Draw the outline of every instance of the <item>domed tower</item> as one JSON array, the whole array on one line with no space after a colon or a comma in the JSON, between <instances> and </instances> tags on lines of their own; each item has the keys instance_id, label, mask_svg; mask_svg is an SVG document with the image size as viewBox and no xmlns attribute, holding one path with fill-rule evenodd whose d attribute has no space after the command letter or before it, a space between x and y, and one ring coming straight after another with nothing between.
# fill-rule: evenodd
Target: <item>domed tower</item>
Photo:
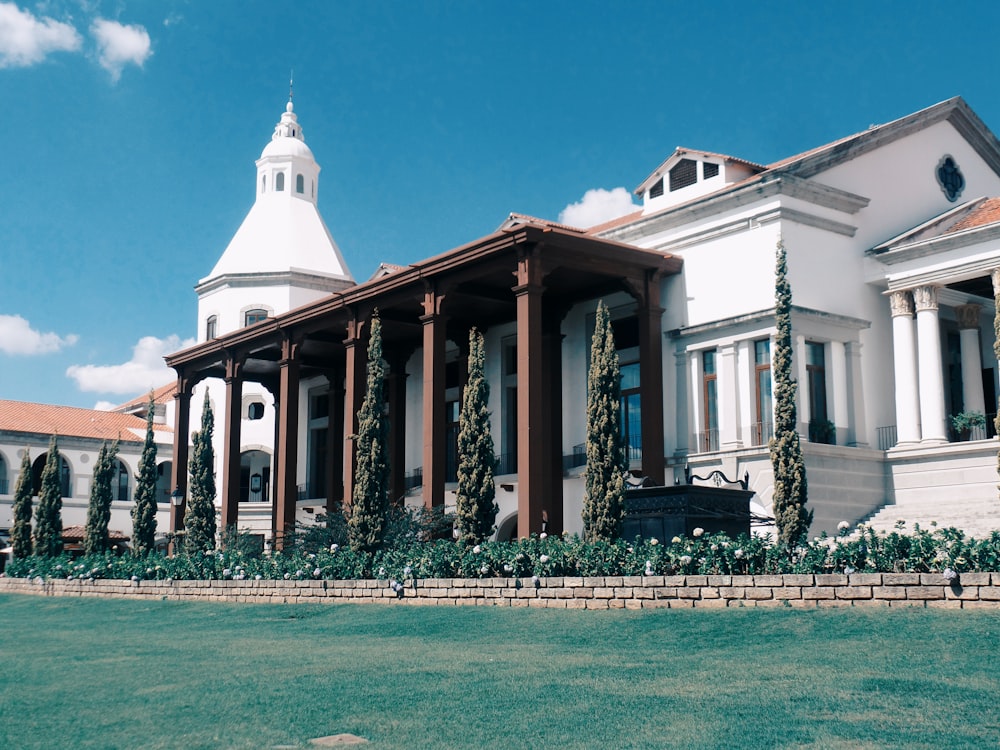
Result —
<instances>
[{"instance_id":1,"label":"domed tower","mask_svg":"<svg viewBox=\"0 0 1000 750\"><path fill-rule=\"evenodd\" d=\"M290 310L355 283L338 248L317 209L319 166L305 140L290 98L269 142L256 162L255 202L228 246L209 275L198 282L198 342L205 340Z\"/></svg>"}]
</instances>

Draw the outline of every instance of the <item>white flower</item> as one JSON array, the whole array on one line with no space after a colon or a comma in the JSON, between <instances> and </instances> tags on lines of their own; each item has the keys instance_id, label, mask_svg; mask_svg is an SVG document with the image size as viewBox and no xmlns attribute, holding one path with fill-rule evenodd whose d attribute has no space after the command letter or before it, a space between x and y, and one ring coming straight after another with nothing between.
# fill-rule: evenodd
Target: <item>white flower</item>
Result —
<instances>
[{"instance_id":1,"label":"white flower","mask_svg":"<svg viewBox=\"0 0 1000 750\"><path fill-rule=\"evenodd\" d=\"M850 528L850 524L845 520L840 522L839 521L837 528L841 531L845 531Z\"/></svg>"},{"instance_id":2,"label":"white flower","mask_svg":"<svg viewBox=\"0 0 1000 750\"><path fill-rule=\"evenodd\" d=\"M549 562L550 559L548 555L542 554L539 558L539 562L544 563L542 564Z\"/></svg>"},{"instance_id":3,"label":"white flower","mask_svg":"<svg viewBox=\"0 0 1000 750\"><path fill-rule=\"evenodd\" d=\"M148 576L149 575L152 575L153 573L154 572L152 568L147 568L146 572Z\"/></svg>"},{"instance_id":4,"label":"white flower","mask_svg":"<svg viewBox=\"0 0 1000 750\"><path fill-rule=\"evenodd\" d=\"M481 553L481 546L477 544L473 547L472 551L475 555Z\"/></svg>"},{"instance_id":5,"label":"white flower","mask_svg":"<svg viewBox=\"0 0 1000 750\"><path fill-rule=\"evenodd\" d=\"M950 568L946 568L943 572L943 576L946 581L950 583L958 578L958 573L954 570Z\"/></svg>"},{"instance_id":6,"label":"white flower","mask_svg":"<svg viewBox=\"0 0 1000 750\"><path fill-rule=\"evenodd\" d=\"M227 568L223 570L223 576L225 577L229 577L233 574L232 573L231 569Z\"/></svg>"},{"instance_id":7,"label":"white flower","mask_svg":"<svg viewBox=\"0 0 1000 750\"><path fill-rule=\"evenodd\" d=\"M651 538L649 543L651 546L655 546L659 544L658 539L655 538Z\"/></svg>"},{"instance_id":8,"label":"white flower","mask_svg":"<svg viewBox=\"0 0 1000 750\"><path fill-rule=\"evenodd\" d=\"M685 566L691 564L692 558L688 555L684 555L679 558L680 563Z\"/></svg>"},{"instance_id":9,"label":"white flower","mask_svg":"<svg viewBox=\"0 0 1000 750\"><path fill-rule=\"evenodd\" d=\"M380 578L384 578L386 575L386 570L384 566L379 568L378 574Z\"/></svg>"},{"instance_id":10,"label":"white flower","mask_svg":"<svg viewBox=\"0 0 1000 750\"><path fill-rule=\"evenodd\" d=\"M696 527L692 532L692 536L696 538L701 537L704 533L704 529L700 527Z\"/></svg>"},{"instance_id":11,"label":"white flower","mask_svg":"<svg viewBox=\"0 0 1000 750\"><path fill-rule=\"evenodd\" d=\"M330 552L332 553L336 552L339 548L339 544L331 544L330 548Z\"/></svg>"},{"instance_id":12,"label":"white flower","mask_svg":"<svg viewBox=\"0 0 1000 750\"><path fill-rule=\"evenodd\" d=\"M254 579L258 581L261 580L262 580L262 576L259 574L258 574L254 576Z\"/></svg>"},{"instance_id":13,"label":"white flower","mask_svg":"<svg viewBox=\"0 0 1000 750\"><path fill-rule=\"evenodd\" d=\"M131 577L131 581L136 582L139 580L138 576L134 575L132 576Z\"/></svg>"},{"instance_id":14,"label":"white flower","mask_svg":"<svg viewBox=\"0 0 1000 750\"><path fill-rule=\"evenodd\" d=\"M314 553L310 553L309 552L308 557L310 560L315 559L316 555Z\"/></svg>"},{"instance_id":15,"label":"white flower","mask_svg":"<svg viewBox=\"0 0 1000 750\"><path fill-rule=\"evenodd\" d=\"M304 575L304 571L302 569L298 569L295 574L297 578L298 577L302 577Z\"/></svg>"},{"instance_id":16,"label":"white flower","mask_svg":"<svg viewBox=\"0 0 1000 750\"><path fill-rule=\"evenodd\" d=\"M322 570L318 567L316 568L315 568L313 572L313 576L318 578L321 574Z\"/></svg>"},{"instance_id":17,"label":"white flower","mask_svg":"<svg viewBox=\"0 0 1000 750\"><path fill-rule=\"evenodd\" d=\"M742 549L736 549L734 552L734 557L737 559L741 559L744 557L744 553Z\"/></svg>"},{"instance_id":18,"label":"white flower","mask_svg":"<svg viewBox=\"0 0 1000 750\"><path fill-rule=\"evenodd\" d=\"M546 532L542 532L539 537L542 540L546 539L548 535Z\"/></svg>"},{"instance_id":19,"label":"white flower","mask_svg":"<svg viewBox=\"0 0 1000 750\"><path fill-rule=\"evenodd\" d=\"M855 569L851 566L845 566L844 571L845 575L852 575L855 571Z\"/></svg>"},{"instance_id":20,"label":"white flower","mask_svg":"<svg viewBox=\"0 0 1000 750\"><path fill-rule=\"evenodd\" d=\"M717 551L718 549L718 545L713 543L710 546L711 551Z\"/></svg>"},{"instance_id":21,"label":"white flower","mask_svg":"<svg viewBox=\"0 0 1000 750\"><path fill-rule=\"evenodd\" d=\"M407 565L404 569L404 575L408 577L412 575L412 570L411 566Z\"/></svg>"},{"instance_id":22,"label":"white flower","mask_svg":"<svg viewBox=\"0 0 1000 750\"><path fill-rule=\"evenodd\" d=\"M485 564L483 564L480 569L480 573L484 575L488 573L489 571L489 566Z\"/></svg>"},{"instance_id":23,"label":"white flower","mask_svg":"<svg viewBox=\"0 0 1000 750\"><path fill-rule=\"evenodd\" d=\"M290 574L286 572L285 574L284 572L283 578L286 580L290 579Z\"/></svg>"},{"instance_id":24,"label":"white flower","mask_svg":"<svg viewBox=\"0 0 1000 750\"><path fill-rule=\"evenodd\" d=\"M508 564L504 564L503 569L504 571L509 573L513 571L513 567Z\"/></svg>"},{"instance_id":25,"label":"white flower","mask_svg":"<svg viewBox=\"0 0 1000 750\"><path fill-rule=\"evenodd\" d=\"M537 587L540 583L540 579L538 575L534 575L532 578L533 585Z\"/></svg>"}]
</instances>

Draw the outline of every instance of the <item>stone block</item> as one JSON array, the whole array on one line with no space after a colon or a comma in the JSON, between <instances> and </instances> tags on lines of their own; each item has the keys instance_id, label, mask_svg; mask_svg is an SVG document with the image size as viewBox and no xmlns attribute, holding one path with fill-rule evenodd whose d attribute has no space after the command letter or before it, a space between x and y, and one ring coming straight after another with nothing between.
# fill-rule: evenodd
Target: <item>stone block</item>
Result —
<instances>
[{"instance_id":1,"label":"stone block","mask_svg":"<svg viewBox=\"0 0 1000 750\"><path fill-rule=\"evenodd\" d=\"M839 587L849 585L848 576L843 574L817 574L815 577L815 582L816 586L828 586Z\"/></svg>"},{"instance_id":2,"label":"stone block","mask_svg":"<svg viewBox=\"0 0 1000 750\"><path fill-rule=\"evenodd\" d=\"M653 589L645 587L633 588L633 598L638 599L652 599L654 596Z\"/></svg>"},{"instance_id":3,"label":"stone block","mask_svg":"<svg viewBox=\"0 0 1000 750\"><path fill-rule=\"evenodd\" d=\"M920 574L920 584L923 586L939 586L948 585L948 581L944 577L942 572L934 572L930 573L924 573Z\"/></svg>"},{"instance_id":4,"label":"stone block","mask_svg":"<svg viewBox=\"0 0 1000 750\"><path fill-rule=\"evenodd\" d=\"M945 598L948 600L979 600L979 586L968 585L966 586L945 586Z\"/></svg>"},{"instance_id":5,"label":"stone block","mask_svg":"<svg viewBox=\"0 0 1000 750\"><path fill-rule=\"evenodd\" d=\"M704 586L708 585L708 577L704 575L690 575L685 577L685 583L687 587L700 586Z\"/></svg>"},{"instance_id":6,"label":"stone block","mask_svg":"<svg viewBox=\"0 0 1000 750\"><path fill-rule=\"evenodd\" d=\"M771 599L773 595L773 591L772 588L763 586L755 586L745 588L745 599L750 600L764 600Z\"/></svg>"},{"instance_id":7,"label":"stone block","mask_svg":"<svg viewBox=\"0 0 1000 750\"><path fill-rule=\"evenodd\" d=\"M627 587L640 587L644 585L642 576L625 576L621 579L622 581L621 585Z\"/></svg>"},{"instance_id":8,"label":"stone block","mask_svg":"<svg viewBox=\"0 0 1000 750\"><path fill-rule=\"evenodd\" d=\"M672 600L677 598L677 587L665 586L667 587L658 587L653 590L655 598L661 600Z\"/></svg>"},{"instance_id":9,"label":"stone block","mask_svg":"<svg viewBox=\"0 0 1000 750\"><path fill-rule=\"evenodd\" d=\"M881 573L857 573L849 575L849 586L881 586L883 582Z\"/></svg>"},{"instance_id":10,"label":"stone block","mask_svg":"<svg viewBox=\"0 0 1000 750\"><path fill-rule=\"evenodd\" d=\"M605 610L609 609L609 605L607 600L600 599L587 599L583 608L592 610L595 609Z\"/></svg>"},{"instance_id":11,"label":"stone block","mask_svg":"<svg viewBox=\"0 0 1000 750\"><path fill-rule=\"evenodd\" d=\"M634 594L634 590L630 587L623 586L614 588L614 598L619 599L629 599L633 598Z\"/></svg>"},{"instance_id":12,"label":"stone block","mask_svg":"<svg viewBox=\"0 0 1000 750\"><path fill-rule=\"evenodd\" d=\"M582 587L584 578L579 577L565 577L563 585L566 587L573 588Z\"/></svg>"},{"instance_id":13,"label":"stone block","mask_svg":"<svg viewBox=\"0 0 1000 750\"><path fill-rule=\"evenodd\" d=\"M754 585L761 587L776 587L784 585L783 576L779 575L758 575L753 577Z\"/></svg>"},{"instance_id":14,"label":"stone block","mask_svg":"<svg viewBox=\"0 0 1000 750\"><path fill-rule=\"evenodd\" d=\"M718 590L720 596L724 599L737 599L741 600L745 598L746 588L741 586L734 586L730 587L720 587Z\"/></svg>"},{"instance_id":15,"label":"stone block","mask_svg":"<svg viewBox=\"0 0 1000 750\"><path fill-rule=\"evenodd\" d=\"M732 575L708 575L708 585L717 587L724 586L732 586Z\"/></svg>"},{"instance_id":16,"label":"stone block","mask_svg":"<svg viewBox=\"0 0 1000 750\"><path fill-rule=\"evenodd\" d=\"M928 600L925 605L929 608L960 609L963 603L959 600Z\"/></svg>"},{"instance_id":17,"label":"stone block","mask_svg":"<svg viewBox=\"0 0 1000 750\"><path fill-rule=\"evenodd\" d=\"M589 600L594 598L594 588L586 587L573 588L573 597L580 599L585 599Z\"/></svg>"},{"instance_id":18,"label":"stone block","mask_svg":"<svg viewBox=\"0 0 1000 750\"><path fill-rule=\"evenodd\" d=\"M611 588L623 586L624 585L624 581L623 577L619 576L609 576L605 577L602 585L604 587L611 587Z\"/></svg>"},{"instance_id":19,"label":"stone block","mask_svg":"<svg viewBox=\"0 0 1000 750\"><path fill-rule=\"evenodd\" d=\"M873 598L881 600L899 600L906 599L906 593L907 587L903 586L882 586L880 587L873 587Z\"/></svg>"},{"instance_id":20,"label":"stone block","mask_svg":"<svg viewBox=\"0 0 1000 750\"><path fill-rule=\"evenodd\" d=\"M685 586L685 576L675 575L673 576L663 576L663 585L670 587Z\"/></svg>"},{"instance_id":21,"label":"stone block","mask_svg":"<svg viewBox=\"0 0 1000 750\"><path fill-rule=\"evenodd\" d=\"M731 578L731 585L735 587L745 587L754 585L754 576L746 575L733 575Z\"/></svg>"},{"instance_id":22,"label":"stone block","mask_svg":"<svg viewBox=\"0 0 1000 750\"><path fill-rule=\"evenodd\" d=\"M990 573L984 573L966 572L960 574L958 580L962 586L986 586L990 585Z\"/></svg>"},{"instance_id":23,"label":"stone block","mask_svg":"<svg viewBox=\"0 0 1000 750\"><path fill-rule=\"evenodd\" d=\"M774 598L780 600L796 600L802 598L802 588L795 586L785 586L772 589L773 595Z\"/></svg>"},{"instance_id":24,"label":"stone block","mask_svg":"<svg viewBox=\"0 0 1000 750\"><path fill-rule=\"evenodd\" d=\"M1000 601L1000 586L993 585L995 586L983 586L979 587L979 599L982 601ZM994 575L994 581L995 579L995 574Z\"/></svg>"},{"instance_id":25,"label":"stone block","mask_svg":"<svg viewBox=\"0 0 1000 750\"><path fill-rule=\"evenodd\" d=\"M812 574L785 574L782 576L783 586L794 586L799 587L812 586L814 583Z\"/></svg>"},{"instance_id":26,"label":"stone block","mask_svg":"<svg viewBox=\"0 0 1000 750\"><path fill-rule=\"evenodd\" d=\"M702 589L698 586L686 586L677 588L677 597L684 599L700 599Z\"/></svg>"},{"instance_id":27,"label":"stone block","mask_svg":"<svg viewBox=\"0 0 1000 750\"><path fill-rule=\"evenodd\" d=\"M614 589L605 587L598 587L593 590L593 597L597 599L613 599L615 594Z\"/></svg>"},{"instance_id":28,"label":"stone block","mask_svg":"<svg viewBox=\"0 0 1000 750\"><path fill-rule=\"evenodd\" d=\"M629 599L624 601L624 605L626 609L635 610L641 609L643 605L642 601L634 599Z\"/></svg>"},{"instance_id":29,"label":"stone block","mask_svg":"<svg viewBox=\"0 0 1000 750\"><path fill-rule=\"evenodd\" d=\"M815 586L802 589L802 597L806 600L834 600L836 588L827 586Z\"/></svg>"},{"instance_id":30,"label":"stone block","mask_svg":"<svg viewBox=\"0 0 1000 750\"><path fill-rule=\"evenodd\" d=\"M585 587L596 588L605 586L605 577L584 577L582 585Z\"/></svg>"},{"instance_id":31,"label":"stone block","mask_svg":"<svg viewBox=\"0 0 1000 750\"><path fill-rule=\"evenodd\" d=\"M715 600L720 598L719 588L711 586L706 586L701 588L701 597L704 599L710 599Z\"/></svg>"},{"instance_id":32,"label":"stone block","mask_svg":"<svg viewBox=\"0 0 1000 750\"><path fill-rule=\"evenodd\" d=\"M686 599L673 599L668 601L668 607L672 609L675 608L694 608L694 600Z\"/></svg>"},{"instance_id":33,"label":"stone block","mask_svg":"<svg viewBox=\"0 0 1000 750\"><path fill-rule=\"evenodd\" d=\"M642 576L642 585L648 587L664 586L664 576Z\"/></svg>"},{"instance_id":34,"label":"stone block","mask_svg":"<svg viewBox=\"0 0 1000 750\"><path fill-rule=\"evenodd\" d=\"M883 586L919 585L920 581L920 574L916 573L883 573Z\"/></svg>"},{"instance_id":35,"label":"stone block","mask_svg":"<svg viewBox=\"0 0 1000 750\"><path fill-rule=\"evenodd\" d=\"M945 597L945 586L940 586L923 585L919 586L907 587L907 598L913 600L943 600Z\"/></svg>"},{"instance_id":36,"label":"stone block","mask_svg":"<svg viewBox=\"0 0 1000 750\"><path fill-rule=\"evenodd\" d=\"M707 598L694 601L695 608L723 608L727 607L727 602L725 599L717 598Z\"/></svg>"}]
</instances>

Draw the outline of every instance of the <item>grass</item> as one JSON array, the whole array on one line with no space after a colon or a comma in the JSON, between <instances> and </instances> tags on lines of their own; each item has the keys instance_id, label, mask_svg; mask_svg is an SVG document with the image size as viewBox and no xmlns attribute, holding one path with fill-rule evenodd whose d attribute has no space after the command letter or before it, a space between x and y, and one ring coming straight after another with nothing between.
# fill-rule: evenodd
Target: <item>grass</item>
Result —
<instances>
[{"instance_id":1,"label":"grass","mask_svg":"<svg viewBox=\"0 0 1000 750\"><path fill-rule=\"evenodd\" d=\"M240 605L0 596L0 746L22 748L263 748L306 745L308 738L346 732L370 739L372 748L777 748L992 748L1000 744L1000 659L997 655L1000 612L859 609L602 612L363 605Z\"/></svg>"}]
</instances>

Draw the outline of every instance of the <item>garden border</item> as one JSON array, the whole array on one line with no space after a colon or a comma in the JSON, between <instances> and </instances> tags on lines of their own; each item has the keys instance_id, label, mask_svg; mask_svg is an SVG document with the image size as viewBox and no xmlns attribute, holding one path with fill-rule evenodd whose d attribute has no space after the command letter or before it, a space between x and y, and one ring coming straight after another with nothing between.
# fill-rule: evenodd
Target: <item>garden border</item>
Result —
<instances>
[{"instance_id":1,"label":"garden border","mask_svg":"<svg viewBox=\"0 0 1000 750\"><path fill-rule=\"evenodd\" d=\"M837 606L864 606L968 608L1000 608L1000 573L969 572L949 581L940 573L897 573L643 576L452 579L416 579L395 586L388 580L132 580L102 579L84 580L0 578L0 592L40 595L173 600L206 600L236 603L394 603L416 605L470 605L604 610L615 609L775 606L806 608Z\"/></svg>"}]
</instances>

